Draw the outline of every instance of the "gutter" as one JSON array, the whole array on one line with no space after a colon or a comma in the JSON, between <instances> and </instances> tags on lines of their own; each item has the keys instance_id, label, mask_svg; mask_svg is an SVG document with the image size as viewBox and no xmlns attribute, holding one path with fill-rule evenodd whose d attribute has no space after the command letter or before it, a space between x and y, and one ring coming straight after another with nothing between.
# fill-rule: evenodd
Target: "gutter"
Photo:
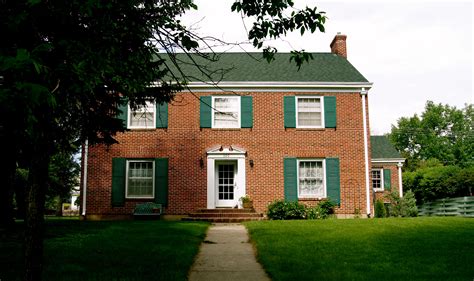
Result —
<instances>
[{"instance_id":1,"label":"gutter","mask_svg":"<svg viewBox=\"0 0 474 281\"><path fill-rule=\"evenodd\" d=\"M82 216L84 216L85 218L86 212L86 205L87 185L87 171L88 165L87 167L88 161L88 141L86 138L84 146L84 156L83 163L84 167L83 174L83 181L82 198Z\"/></svg>"}]
</instances>

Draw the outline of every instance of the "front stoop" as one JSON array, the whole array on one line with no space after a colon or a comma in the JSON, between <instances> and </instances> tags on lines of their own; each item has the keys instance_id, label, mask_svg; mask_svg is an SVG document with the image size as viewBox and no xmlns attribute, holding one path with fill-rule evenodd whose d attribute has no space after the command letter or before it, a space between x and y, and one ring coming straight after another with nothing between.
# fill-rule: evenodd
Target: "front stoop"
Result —
<instances>
[{"instance_id":1,"label":"front stoop","mask_svg":"<svg viewBox=\"0 0 474 281\"><path fill-rule=\"evenodd\" d=\"M221 209L200 209L193 213L190 213L188 217L183 218L182 220L187 221L204 221L213 222L232 223L237 222L248 221L263 220L264 218L263 213L258 213L253 209L239 209L223 208Z\"/></svg>"}]
</instances>

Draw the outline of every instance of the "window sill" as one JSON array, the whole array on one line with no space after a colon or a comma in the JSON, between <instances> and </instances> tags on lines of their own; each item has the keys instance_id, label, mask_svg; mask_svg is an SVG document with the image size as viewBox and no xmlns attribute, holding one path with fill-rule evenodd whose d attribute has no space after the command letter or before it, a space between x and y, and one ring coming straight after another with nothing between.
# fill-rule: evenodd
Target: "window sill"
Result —
<instances>
[{"instance_id":1,"label":"window sill","mask_svg":"<svg viewBox=\"0 0 474 281\"><path fill-rule=\"evenodd\" d=\"M210 128L214 131L239 131L243 128Z\"/></svg>"},{"instance_id":2,"label":"window sill","mask_svg":"<svg viewBox=\"0 0 474 281\"><path fill-rule=\"evenodd\" d=\"M128 201L148 201L156 199L154 197L144 198L143 197L137 198L127 198L126 196L125 200Z\"/></svg>"},{"instance_id":3,"label":"window sill","mask_svg":"<svg viewBox=\"0 0 474 281\"><path fill-rule=\"evenodd\" d=\"M158 129L156 128L127 128L127 130L132 131L150 131Z\"/></svg>"},{"instance_id":4,"label":"window sill","mask_svg":"<svg viewBox=\"0 0 474 281\"><path fill-rule=\"evenodd\" d=\"M298 198L298 201L321 201L327 198L317 197L301 197L303 198Z\"/></svg>"},{"instance_id":5,"label":"window sill","mask_svg":"<svg viewBox=\"0 0 474 281\"><path fill-rule=\"evenodd\" d=\"M325 128L294 128L298 131L324 131L327 129Z\"/></svg>"},{"instance_id":6,"label":"window sill","mask_svg":"<svg viewBox=\"0 0 474 281\"><path fill-rule=\"evenodd\" d=\"M384 189L374 189L374 192L384 192Z\"/></svg>"}]
</instances>

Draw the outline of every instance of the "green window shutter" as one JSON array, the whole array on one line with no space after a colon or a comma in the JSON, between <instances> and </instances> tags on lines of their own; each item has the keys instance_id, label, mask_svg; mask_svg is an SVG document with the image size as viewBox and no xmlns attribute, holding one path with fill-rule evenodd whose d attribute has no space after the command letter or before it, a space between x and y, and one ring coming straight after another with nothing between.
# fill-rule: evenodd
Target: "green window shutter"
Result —
<instances>
[{"instance_id":1,"label":"green window shutter","mask_svg":"<svg viewBox=\"0 0 474 281\"><path fill-rule=\"evenodd\" d=\"M328 198L335 203L339 205L340 205L340 169L339 158L327 158L326 161L326 176L327 194Z\"/></svg>"},{"instance_id":2,"label":"green window shutter","mask_svg":"<svg viewBox=\"0 0 474 281\"><path fill-rule=\"evenodd\" d=\"M296 119L295 96L285 96L284 99L284 127L287 128L295 128L296 126Z\"/></svg>"},{"instance_id":3,"label":"green window shutter","mask_svg":"<svg viewBox=\"0 0 474 281\"><path fill-rule=\"evenodd\" d=\"M324 111L325 117L324 115L325 121L325 127L328 128L336 128L337 119L336 108L336 97L334 96L326 96L322 99L324 99Z\"/></svg>"},{"instance_id":4,"label":"green window shutter","mask_svg":"<svg viewBox=\"0 0 474 281\"><path fill-rule=\"evenodd\" d=\"M166 206L168 202L168 158L156 158L155 161L155 202Z\"/></svg>"},{"instance_id":5,"label":"green window shutter","mask_svg":"<svg viewBox=\"0 0 474 281\"><path fill-rule=\"evenodd\" d=\"M297 185L298 181L297 176L297 159L295 158L284 158L284 190L285 200L290 202L299 200L298 199L297 192Z\"/></svg>"},{"instance_id":6,"label":"green window shutter","mask_svg":"<svg viewBox=\"0 0 474 281\"><path fill-rule=\"evenodd\" d=\"M124 98L121 98L121 102L118 105L118 109L122 112L118 114L117 118L123 121L123 124L124 128L127 128L128 122L127 123L128 113L128 99Z\"/></svg>"},{"instance_id":7,"label":"green window shutter","mask_svg":"<svg viewBox=\"0 0 474 281\"><path fill-rule=\"evenodd\" d=\"M200 127L203 128L211 128L212 126L212 119L211 121L212 115L212 107L211 109L212 103L212 97L210 96L202 96L204 97L200 97Z\"/></svg>"},{"instance_id":8,"label":"green window shutter","mask_svg":"<svg viewBox=\"0 0 474 281\"><path fill-rule=\"evenodd\" d=\"M168 103L164 103L162 104L157 104L156 107L156 128L167 128L168 126Z\"/></svg>"},{"instance_id":9,"label":"green window shutter","mask_svg":"<svg viewBox=\"0 0 474 281\"><path fill-rule=\"evenodd\" d=\"M383 170L384 182L384 189L386 190L390 190L391 188L391 170L387 169L385 169Z\"/></svg>"},{"instance_id":10,"label":"green window shutter","mask_svg":"<svg viewBox=\"0 0 474 281\"><path fill-rule=\"evenodd\" d=\"M252 96L242 96L241 99L241 128L252 128L253 126L253 100Z\"/></svg>"},{"instance_id":11,"label":"green window shutter","mask_svg":"<svg viewBox=\"0 0 474 281\"><path fill-rule=\"evenodd\" d=\"M126 162L126 158L113 158L112 161L112 205L114 207L119 207L124 206L125 200L125 190Z\"/></svg>"}]
</instances>

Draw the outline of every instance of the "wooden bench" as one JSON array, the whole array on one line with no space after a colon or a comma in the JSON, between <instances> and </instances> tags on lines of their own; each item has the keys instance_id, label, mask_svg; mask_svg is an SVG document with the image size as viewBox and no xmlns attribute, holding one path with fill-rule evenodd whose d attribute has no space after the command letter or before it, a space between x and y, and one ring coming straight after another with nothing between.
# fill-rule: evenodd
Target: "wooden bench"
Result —
<instances>
[{"instance_id":1,"label":"wooden bench","mask_svg":"<svg viewBox=\"0 0 474 281\"><path fill-rule=\"evenodd\" d=\"M162 205L160 204L155 203L151 202L147 202L145 203L137 204L134 210L133 214L135 218L139 218L154 217L159 218L162 213Z\"/></svg>"}]
</instances>

